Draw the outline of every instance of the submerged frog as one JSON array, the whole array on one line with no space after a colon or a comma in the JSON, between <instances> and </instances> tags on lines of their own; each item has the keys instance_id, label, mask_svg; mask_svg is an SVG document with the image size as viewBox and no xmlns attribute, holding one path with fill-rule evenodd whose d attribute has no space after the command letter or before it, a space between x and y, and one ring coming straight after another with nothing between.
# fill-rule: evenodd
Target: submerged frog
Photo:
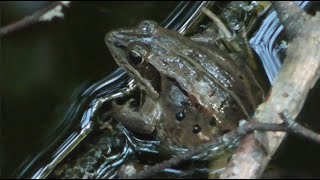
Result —
<instances>
[{"instance_id":1,"label":"submerged frog","mask_svg":"<svg viewBox=\"0 0 320 180\"><path fill-rule=\"evenodd\" d=\"M140 23L137 27L120 29L109 32L105 38L105 42L118 65L127 71L134 79L142 93L143 98L139 107L134 109L129 102L122 106L115 104L111 115L129 129L137 133L148 134L155 132L158 139L163 143L172 146L191 148L195 147L237 127L239 120L250 118L261 98L261 93L253 77L247 69L244 61L234 60L225 52L210 48L181 35L176 32L161 27L154 21L147 20Z\"/></svg>"}]
</instances>

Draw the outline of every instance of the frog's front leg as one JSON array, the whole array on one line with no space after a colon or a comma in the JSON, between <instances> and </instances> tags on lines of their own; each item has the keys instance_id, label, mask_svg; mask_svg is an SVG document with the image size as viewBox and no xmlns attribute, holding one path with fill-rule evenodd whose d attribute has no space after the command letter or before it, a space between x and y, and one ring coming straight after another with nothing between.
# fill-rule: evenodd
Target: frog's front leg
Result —
<instances>
[{"instance_id":1,"label":"frog's front leg","mask_svg":"<svg viewBox=\"0 0 320 180\"><path fill-rule=\"evenodd\" d=\"M133 131L134 132L142 134L151 134L155 129L156 123L160 118L160 114L159 107L156 103L149 102L149 99L146 99L146 100L142 106L137 110L133 109L130 105L132 101L133 100L130 100L123 105L119 105L114 102L112 102L112 109L109 114L112 117L121 123L127 128Z\"/></svg>"}]
</instances>

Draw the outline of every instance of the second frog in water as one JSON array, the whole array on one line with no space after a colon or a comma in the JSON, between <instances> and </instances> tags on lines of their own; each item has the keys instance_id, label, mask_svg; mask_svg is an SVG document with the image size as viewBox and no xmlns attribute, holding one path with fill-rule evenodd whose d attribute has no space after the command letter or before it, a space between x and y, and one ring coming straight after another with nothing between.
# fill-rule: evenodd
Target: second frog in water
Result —
<instances>
[{"instance_id":1,"label":"second frog in water","mask_svg":"<svg viewBox=\"0 0 320 180\"><path fill-rule=\"evenodd\" d=\"M239 120L244 119L249 119L262 98L262 93L249 71L245 61L232 59L226 52L211 48L181 35L176 32L160 27L156 22L145 20L135 27L115 30L108 33L105 38L105 42L118 65L125 70L134 79L142 93L140 105L135 107L131 105L131 100L124 105L115 105L109 114L129 129L139 134L150 134L156 131L156 136L163 144L176 147L193 148L237 127Z\"/></svg>"}]
</instances>

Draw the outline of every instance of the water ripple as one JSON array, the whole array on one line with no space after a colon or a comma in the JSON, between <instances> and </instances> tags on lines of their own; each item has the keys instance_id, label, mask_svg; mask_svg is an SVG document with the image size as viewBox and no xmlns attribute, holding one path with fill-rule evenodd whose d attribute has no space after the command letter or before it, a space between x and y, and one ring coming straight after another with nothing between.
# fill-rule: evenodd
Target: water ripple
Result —
<instances>
[{"instance_id":1,"label":"water ripple","mask_svg":"<svg viewBox=\"0 0 320 180\"><path fill-rule=\"evenodd\" d=\"M283 28L277 15L275 10L272 10L265 20L263 22L259 29L255 35L255 36L250 39L249 44L259 56L263 65L265 71L271 84L273 84L276 76L280 70L282 65L281 60L279 57L278 51L275 47L280 33L282 32ZM309 1L296 1L296 4L303 9L308 8Z\"/></svg>"}]
</instances>

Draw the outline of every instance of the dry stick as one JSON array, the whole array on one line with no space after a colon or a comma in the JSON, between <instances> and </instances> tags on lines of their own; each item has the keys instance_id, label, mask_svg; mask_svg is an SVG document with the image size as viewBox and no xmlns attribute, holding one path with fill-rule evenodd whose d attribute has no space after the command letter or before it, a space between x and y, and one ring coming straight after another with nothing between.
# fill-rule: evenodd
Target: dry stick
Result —
<instances>
[{"instance_id":1,"label":"dry stick","mask_svg":"<svg viewBox=\"0 0 320 180\"><path fill-rule=\"evenodd\" d=\"M63 17L63 15L61 12L63 6L69 6L67 5L71 2L67 1L59 1L52 3L48 6L42 9L37 11L31 15L25 17L13 23L8 25L1 28L0 29L0 38L8 34L19 30L27 27L36 23L43 21L50 21L52 18L57 17Z\"/></svg>"},{"instance_id":2,"label":"dry stick","mask_svg":"<svg viewBox=\"0 0 320 180\"><path fill-rule=\"evenodd\" d=\"M279 73L274 83L269 97L266 102L262 103L258 108L253 118L260 122L269 123L282 123L283 121L278 114L286 110L288 119L295 119L301 110L309 91L314 85L319 78L320 62L320 30L319 26L320 22L320 15L318 14L314 17L309 16L301 10L292 2L272 2L277 11L280 16L281 20L284 20L284 28L289 37L296 37L289 44L286 58L282 69ZM266 166L274 154L285 137L286 133L280 132L255 132L255 134L245 137L223 173L221 174L220 178L259 178L262 174Z\"/></svg>"}]
</instances>

